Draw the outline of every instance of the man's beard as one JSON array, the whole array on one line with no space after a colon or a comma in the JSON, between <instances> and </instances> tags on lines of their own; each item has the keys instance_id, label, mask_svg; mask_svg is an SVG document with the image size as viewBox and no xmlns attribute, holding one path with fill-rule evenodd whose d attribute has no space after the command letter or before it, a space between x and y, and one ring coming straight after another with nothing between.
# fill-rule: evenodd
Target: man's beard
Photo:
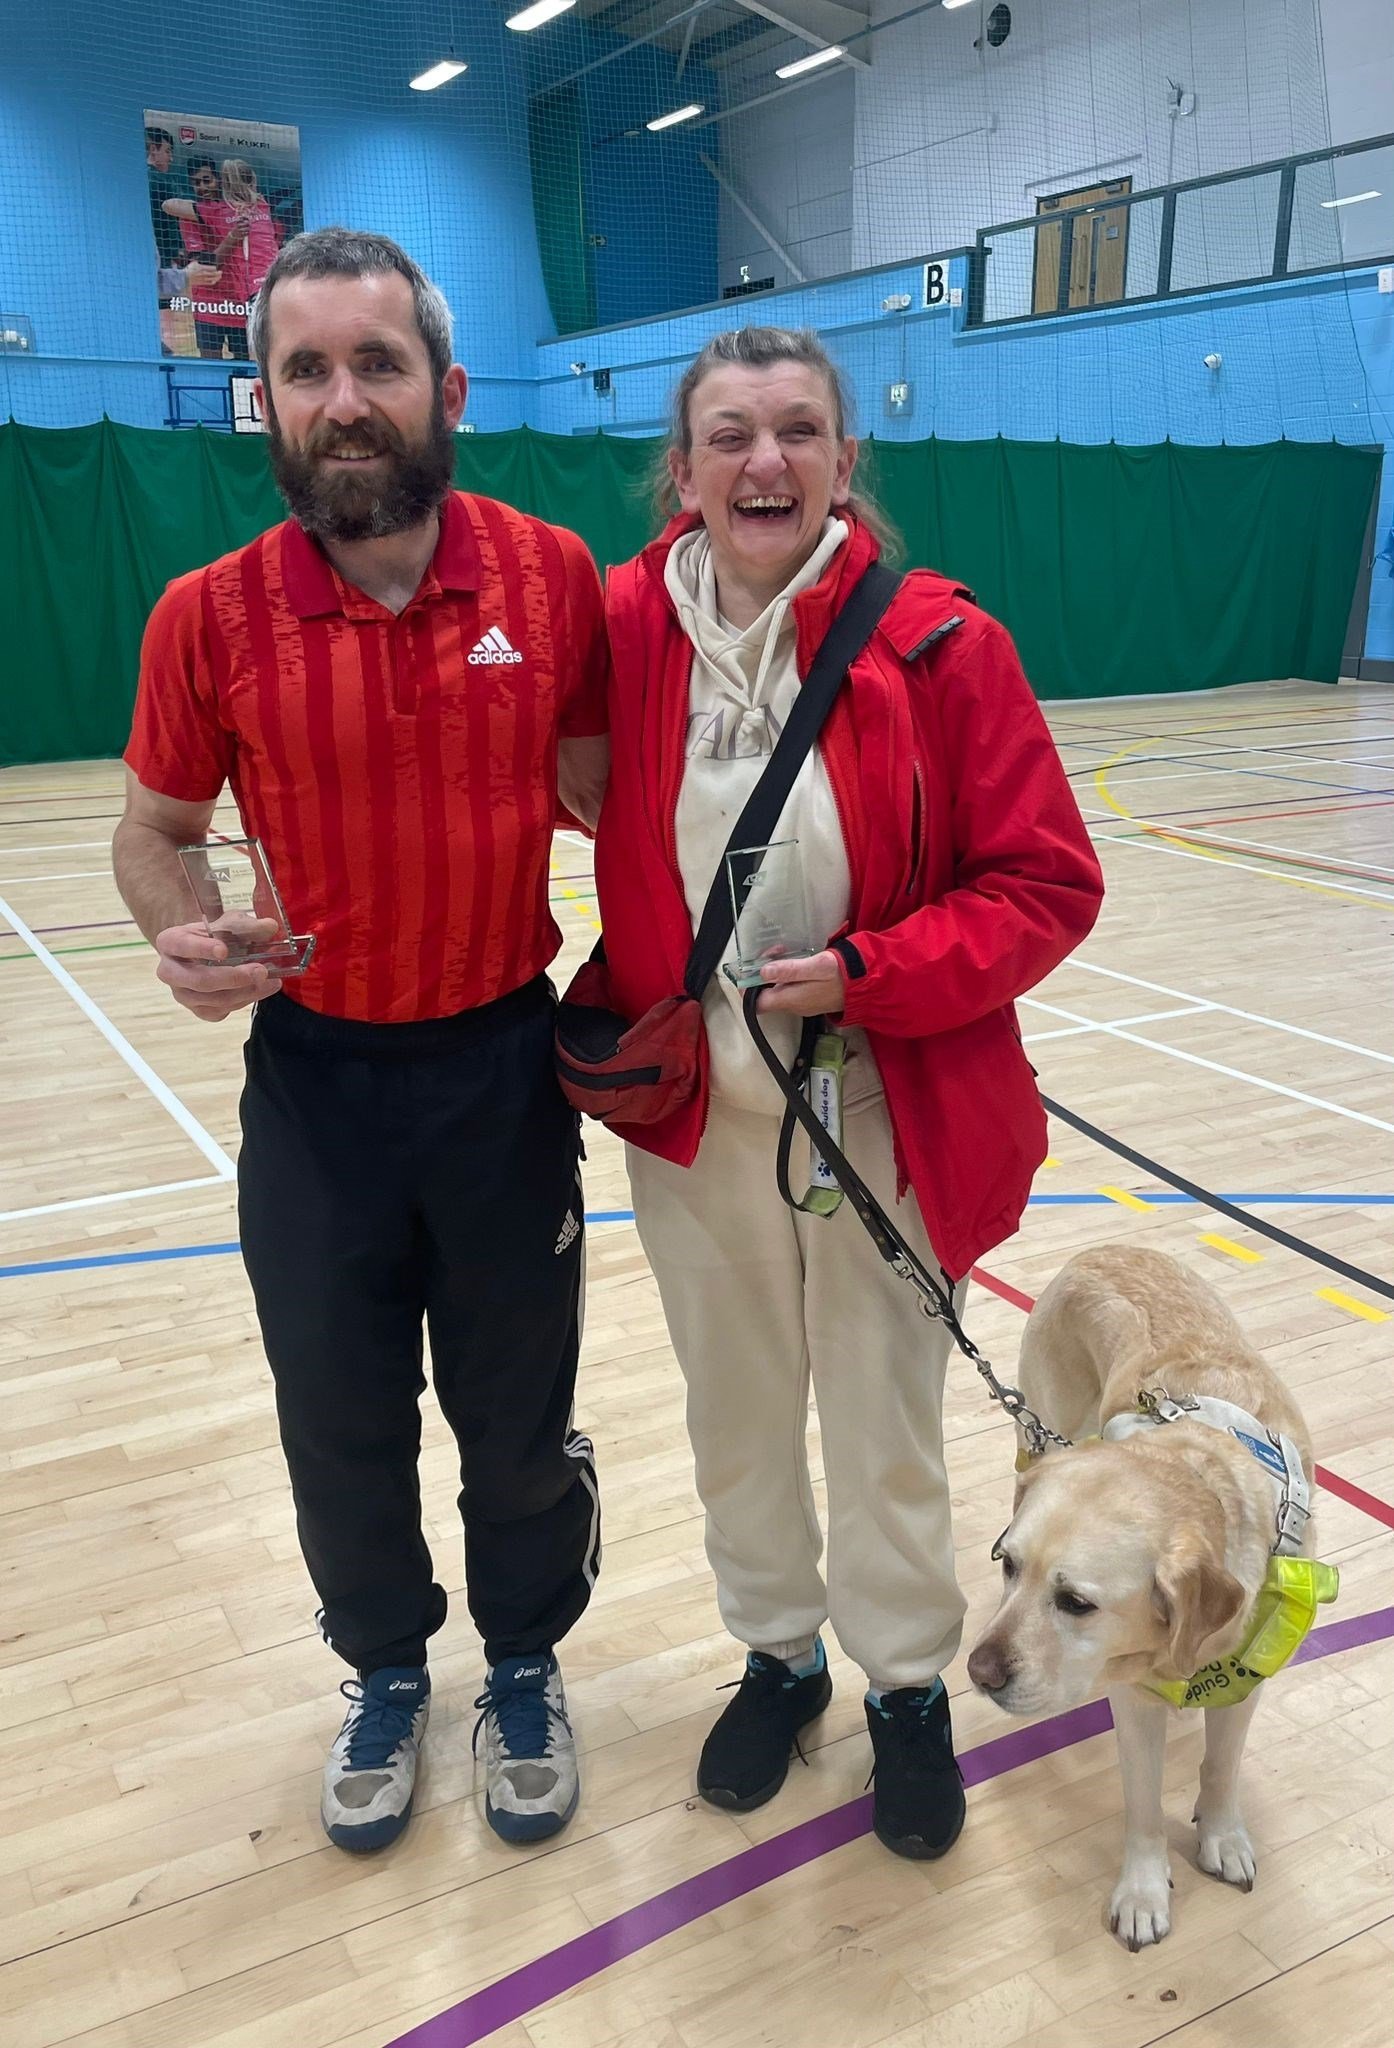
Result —
<instances>
[{"instance_id":1,"label":"man's beard","mask_svg":"<svg viewBox=\"0 0 1394 2048\"><path fill-rule=\"evenodd\" d=\"M355 541L380 538L413 528L439 507L450 485L454 466L454 437L444 418L442 394L436 390L428 425L420 443L410 446L393 424L381 417L351 425L319 422L301 447L287 443L269 404L266 419L270 456L276 483L294 518L310 534L322 540ZM360 473L347 466L325 467L322 456L347 453L371 453L384 459Z\"/></svg>"}]
</instances>

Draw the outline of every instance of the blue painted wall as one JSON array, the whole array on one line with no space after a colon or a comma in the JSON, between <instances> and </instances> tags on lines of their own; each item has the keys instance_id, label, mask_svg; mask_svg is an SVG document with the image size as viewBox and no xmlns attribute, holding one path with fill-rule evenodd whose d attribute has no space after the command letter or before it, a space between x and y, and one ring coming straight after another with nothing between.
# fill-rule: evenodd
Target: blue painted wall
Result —
<instances>
[{"instance_id":1,"label":"blue painted wall","mask_svg":"<svg viewBox=\"0 0 1394 2048\"><path fill-rule=\"evenodd\" d=\"M155 426L165 419L142 132L147 107L300 126L306 221L374 228L396 236L442 285L455 311L459 352L477 372L510 378L525 373L534 341L552 331L538 262L526 149L525 78L500 11L485 0L457 0L452 13L469 72L434 94L412 93L407 79L447 50L451 10L442 5L399 8L363 0L241 0L234 10L203 16L172 0L7 0L0 75L0 308L32 318L40 351L55 357L105 358L109 364L17 362L0 354L0 410L32 423L60 425L102 416ZM478 385L478 424L513 425L520 403L510 387Z\"/></svg>"},{"instance_id":2,"label":"blue painted wall","mask_svg":"<svg viewBox=\"0 0 1394 2048\"><path fill-rule=\"evenodd\" d=\"M1394 525L1394 295L1379 293L1373 270L989 330L965 332L960 310L882 314L882 299L902 292L921 297L921 270L906 266L761 297L736 312L722 306L538 348L541 377L529 422L547 431L658 432L680 371L714 331L745 321L818 328L852 386L861 433L894 440L993 437L1081 442L1251 444L1283 438L1386 445L1380 535ZM1372 659L1394 660L1394 582L1377 562L1366 651ZM913 385L913 413L902 420L885 417L885 386L904 379ZM612 369L609 398L567 373L568 360ZM1212 352L1223 358L1218 372L1203 365Z\"/></svg>"},{"instance_id":3,"label":"blue painted wall","mask_svg":"<svg viewBox=\"0 0 1394 2048\"><path fill-rule=\"evenodd\" d=\"M47 360L0 357L0 415L57 427L109 416L140 426L164 421L140 120L146 105L299 125L307 219L377 227L398 236L440 281L456 312L459 354L473 373L470 419L482 431L526 423L547 431L658 432L676 375L710 333L743 319L819 326L850 377L863 432L900 440L939 436L1255 443L1286 436L1394 445L1394 296L1379 294L1373 270L968 335L957 311L883 315L881 300L904 290L918 307L921 274L913 264L676 317L636 317L665 297L710 297L715 275L716 189L696 158L717 130L642 131L645 115L710 83L691 69L679 88L671 54L631 50L587 78L588 141L638 125L639 136L590 150L586 202L590 227L608 238L596 257L600 315L620 313L624 327L538 344L552 330L538 261L526 138L528 85L555 79L613 45L563 22L533 39L510 36L489 0L456 0L456 33L470 72L435 95L409 93L407 77L446 48L448 7L355 0L244 0L235 17L219 16L215 60L198 43L198 19L169 0L51 0L22 18L9 0L0 83L0 309L29 315ZM1367 653L1394 660L1394 582L1381 562L1374 573ZM895 422L884 417L884 387L903 378L914 386L913 413ZM1385 465L1380 536L1394 528L1394 461ZM613 371L609 396L592 391L594 369Z\"/></svg>"}]
</instances>

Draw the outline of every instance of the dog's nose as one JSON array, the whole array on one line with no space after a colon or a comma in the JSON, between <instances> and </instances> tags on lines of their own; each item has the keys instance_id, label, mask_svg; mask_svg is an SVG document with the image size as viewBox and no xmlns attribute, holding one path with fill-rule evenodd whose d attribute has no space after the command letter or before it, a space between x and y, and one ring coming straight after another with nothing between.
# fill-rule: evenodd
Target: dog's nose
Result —
<instances>
[{"instance_id":1,"label":"dog's nose","mask_svg":"<svg viewBox=\"0 0 1394 2048\"><path fill-rule=\"evenodd\" d=\"M967 1670L972 1683L987 1694L995 1694L1006 1685L1011 1674L1001 1647L986 1640L974 1648L968 1659Z\"/></svg>"}]
</instances>

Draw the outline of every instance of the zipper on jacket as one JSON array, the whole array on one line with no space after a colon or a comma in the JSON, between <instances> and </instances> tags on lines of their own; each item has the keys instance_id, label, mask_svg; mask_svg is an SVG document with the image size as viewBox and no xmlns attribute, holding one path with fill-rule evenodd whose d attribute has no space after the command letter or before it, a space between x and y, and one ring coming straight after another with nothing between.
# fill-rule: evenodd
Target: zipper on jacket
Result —
<instances>
[{"instance_id":1,"label":"zipper on jacket","mask_svg":"<svg viewBox=\"0 0 1394 2048\"><path fill-rule=\"evenodd\" d=\"M927 839L922 778L918 760L912 763L912 800L910 834L910 848L911 854L909 895L918 906Z\"/></svg>"}]
</instances>

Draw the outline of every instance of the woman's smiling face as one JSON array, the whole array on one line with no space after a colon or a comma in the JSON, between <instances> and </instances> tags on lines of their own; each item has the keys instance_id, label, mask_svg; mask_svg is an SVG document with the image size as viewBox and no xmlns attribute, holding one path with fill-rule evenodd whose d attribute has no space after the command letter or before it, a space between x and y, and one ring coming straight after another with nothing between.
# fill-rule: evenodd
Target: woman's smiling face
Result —
<instances>
[{"instance_id":1,"label":"woman's smiling face","mask_svg":"<svg viewBox=\"0 0 1394 2048\"><path fill-rule=\"evenodd\" d=\"M690 450L672 449L669 466L684 510L702 517L713 548L718 585L724 570L778 593L816 549L830 511L847 503L858 444L839 432L837 398L824 371L806 363L780 362L762 368L726 363L707 372L692 394L689 406Z\"/></svg>"}]
</instances>

